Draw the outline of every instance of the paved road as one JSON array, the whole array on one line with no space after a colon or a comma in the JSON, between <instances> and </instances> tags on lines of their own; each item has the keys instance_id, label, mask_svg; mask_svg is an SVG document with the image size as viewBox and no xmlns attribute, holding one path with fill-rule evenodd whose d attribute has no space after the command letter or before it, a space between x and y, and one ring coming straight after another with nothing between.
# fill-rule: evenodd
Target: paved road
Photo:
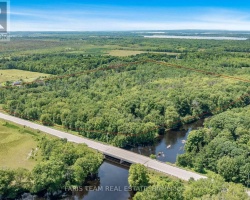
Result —
<instances>
[{"instance_id":1,"label":"paved road","mask_svg":"<svg viewBox=\"0 0 250 200\"><path fill-rule=\"evenodd\" d=\"M101 143L92 140L77 136L61 131L57 130L44 126L25 120L15 117L0 113L0 118L9 121L13 122L20 125L24 125L33 129L39 130L41 131L60 138L66 138L68 141L76 143L84 143L91 148L96 150L106 155L111 156L115 158L121 159L130 163L139 163L144 165L149 168L178 178L184 180L189 180L192 176L196 180L203 178L208 178L199 174L175 167L159 161L152 159L148 157L137 154L126 150Z\"/></svg>"}]
</instances>

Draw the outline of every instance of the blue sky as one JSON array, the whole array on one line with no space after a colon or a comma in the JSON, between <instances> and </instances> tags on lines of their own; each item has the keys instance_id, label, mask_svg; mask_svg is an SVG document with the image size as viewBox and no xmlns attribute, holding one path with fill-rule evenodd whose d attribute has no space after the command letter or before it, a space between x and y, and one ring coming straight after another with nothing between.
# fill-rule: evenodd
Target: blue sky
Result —
<instances>
[{"instance_id":1,"label":"blue sky","mask_svg":"<svg viewBox=\"0 0 250 200\"><path fill-rule=\"evenodd\" d=\"M140 30L163 30L186 29L203 29L226 30L250 30L250 0L221 0L209 0L211 1L203 0L173 0L156 0L148 1L128 0L122 1L84 0L55 0L51 1L39 0L28 0L24 1L16 0L10 0L10 26L11 31L99 31Z\"/></svg>"}]
</instances>

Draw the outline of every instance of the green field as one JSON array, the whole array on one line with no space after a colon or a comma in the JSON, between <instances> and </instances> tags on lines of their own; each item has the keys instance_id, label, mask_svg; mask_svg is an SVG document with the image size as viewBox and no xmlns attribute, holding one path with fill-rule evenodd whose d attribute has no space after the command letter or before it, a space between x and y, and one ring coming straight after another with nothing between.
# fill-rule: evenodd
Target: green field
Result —
<instances>
[{"instance_id":1,"label":"green field","mask_svg":"<svg viewBox=\"0 0 250 200\"><path fill-rule=\"evenodd\" d=\"M41 77L45 78L49 76L48 74L35 72L25 71L23 70L11 69L9 70L0 70L0 83L5 83L7 81L11 81L9 82L15 81L22 80L26 82L31 82L40 77Z\"/></svg>"},{"instance_id":2,"label":"green field","mask_svg":"<svg viewBox=\"0 0 250 200\"><path fill-rule=\"evenodd\" d=\"M134 49L136 50L113 50L109 51L108 55L115 56L123 57L128 56L136 55L144 53L158 54L173 55L179 55L179 53L169 52L162 52L148 51L150 52L146 51L141 51Z\"/></svg>"},{"instance_id":3,"label":"green field","mask_svg":"<svg viewBox=\"0 0 250 200\"><path fill-rule=\"evenodd\" d=\"M109 53L109 55L114 56L128 56L135 55L143 53L146 53L143 51L139 51L125 50L111 50Z\"/></svg>"},{"instance_id":4,"label":"green field","mask_svg":"<svg viewBox=\"0 0 250 200\"><path fill-rule=\"evenodd\" d=\"M32 155L34 155L38 153L37 145L39 136L42 133L38 133L28 128L27 128L9 123L2 120L0 120L0 139L1 137L0 144L0 168L8 168L15 169L21 167L21 168L32 169L36 163L35 159L39 159L39 156L34 159L31 159Z\"/></svg>"}]
</instances>

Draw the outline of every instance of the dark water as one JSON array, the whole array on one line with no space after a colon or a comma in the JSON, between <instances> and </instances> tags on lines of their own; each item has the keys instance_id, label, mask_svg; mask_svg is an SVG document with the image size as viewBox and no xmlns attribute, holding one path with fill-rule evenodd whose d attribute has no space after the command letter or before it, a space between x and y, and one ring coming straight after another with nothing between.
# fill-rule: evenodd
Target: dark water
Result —
<instances>
[{"instance_id":1,"label":"dark water","mask_svg":"<svg viewBox=\"0 0 250 200\"><path fill-rule=\"evenodd\" d=\"M89 185L96 186L103 186L103 191L77 192L70 197L64 200L76 200L80 199L89 200L127 200L131 198L132 194L127 190L126 186L128 186L128 168L124 168L118 165L105 161L102 165L99 170L99 176L100 180L98 184L94 182L89 182ZM178 154L185 153L183 148L189 132L203 126L203 120L200 120L191 124L185 125L178 130L174 130L168 131L163 135L159 137L158 141L154 144L150 146L144 146L128 149L131 151L142 154L148 156L152 154L158 155L158 152L164 152L156 158L161 161L175 163ZM110 186L121 191L107 191L106 186L108 186L108 189L111 190Z\"/></svg>"},{"instance_id":2,"label":"dark water","mask_svg":"<svg viewBox=\"0 0 250 200\"><path fill-rule=\"evenodd\" d=\"M194 122L194 123L182 126L180 129L167 131L164 135L160 136L155 144L147 146L131 147L129 150L142 155L149 156L152 154L156 155L158 160L165 162L175 163L178 154L183 154L184 152L184 148L185 142L187 139L189 132L193 130L200 128L198 127L203 127L203 124L204 120L200 120L196 122Z\"/></svg>"},{"instance_id":3,"label":"dark water","mask_svg":"<svg viewBox=\"0 0 250 200\"><path fill-rule=\"evenodd\" d=\"M98 174L98 179L88 182L87 186L80 188L81 191L75 191L70 197L62 198L65 200L127 200L132 198L132 194L128 188L128 168L124 167L105 161L99 169ZM157 155L157 159L164 162L168 162L175 163L178 154L182 154L184 151L183 147L186 140L189 132L203 126L203 119L189 125L185 125L178 130L167 131L164 135L160 136L155 144L149 146L133 147L128 150L144 155L149 156L153 154ZM159 155L157 154L160 152L164 152Z\"/></svg>"},{"instance_id":4,"label":"dark water","mask_svg":"<svg viewBox=\"0 0 250 200\"><path fill-rule=\"evenodd\" d=\"M94 181L90 181L88 182L88 186L85 186L79 189L84 191L79 191L73 192L72 196L70 197L64 198L64 200L83 200L81 199L88 200L127 200L131 198L132 192L131 194L129 190L128 177L128 168L122 167L113 163L112 163L105 161L101 166L99 169L98 173L99 177L99 180Z\"/></svg>"}]
</instances>

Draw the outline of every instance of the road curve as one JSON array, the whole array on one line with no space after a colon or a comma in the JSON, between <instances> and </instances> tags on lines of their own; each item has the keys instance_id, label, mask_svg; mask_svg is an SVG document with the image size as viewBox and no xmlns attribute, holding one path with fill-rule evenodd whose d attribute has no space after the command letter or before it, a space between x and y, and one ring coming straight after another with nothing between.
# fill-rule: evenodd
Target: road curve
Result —
<instances>
[{"instance_id":1,"label":"road curve","mask_svg":"<svg viewBox=\"0 0 250 200\"><path fill-rule=\"evenodd\" d=\"M76 143L84 143L89 147L98 151L106 155L126 161L130 163L139 163L149 168L180 179L188 181L190 178L194 178L196 180L208 177L206 177L196 173L189 171L176 167L170 165L150 158L145 156L140 155L123 149L109 145L101 143L88 139L78 136L72 135L72 134L57 130L25 120L15 117L1 113L0 114L0 118L14 123L35 129L60 138L66 138L68 141Z\"/></svg>"}]
</instances>

